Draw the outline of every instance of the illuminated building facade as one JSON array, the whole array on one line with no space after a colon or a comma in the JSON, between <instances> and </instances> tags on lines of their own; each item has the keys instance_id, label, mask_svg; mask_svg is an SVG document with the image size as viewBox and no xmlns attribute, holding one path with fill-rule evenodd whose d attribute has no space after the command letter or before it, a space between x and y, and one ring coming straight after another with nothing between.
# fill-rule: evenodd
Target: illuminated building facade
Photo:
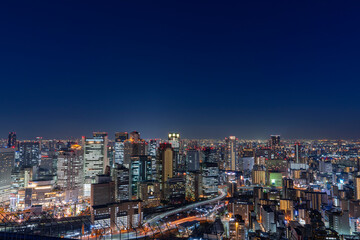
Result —
<instances>
[{"instance_id":1,"label":"illuminated building facade","mask_svg":"<svg viewBox=\"0 0 360 240\"><path fill-rule=\"evenodd\" d=\"M276 149L280 147L280 135L271 135L270 140L270 144L272 149Z\"/></svg>"},{"instance_id":2,"label":"illuminated building facade","mask_svg":"<svg viewBox=\"0 0 360 240\"><path fill-rule=\"evenodd\" d=\"M218 163L205 162L201 164L201 197L204 198L212 198L218 195L219 176L219 172Z\"/></svg>"},{"instance_id":3,"label":"illuminated building facade","mask_svg":"<svg viewBox=\"0 0 360 240\"><path fill-rule=\"evenodd\" d=\"M113 179L115 183L115 195L116 201L120 201L129 200L130 188L129 189L130 180L129 169L124 166L120 164L115 164L115 168L112 169L113 173L112 172Z\"/></svg>"},{"instance_id":4,"label":"illuminated building facade","mask_svg":"<svg viewBox=\"0 0 360 240\"><path fill-rule=\"evenodd\" d=\"M183 160L180 155L180 134L178 133L169 133L168 136L168 141L171 145L173 149L174 155L173 163L174 169L176 169L179 171L185 171L186 169L186 164Z\"/></svg>"},{"instance_id":5,"label":"illuminated building facade","mask_svg":"<svg viewBox=\"0 0 360 240\"><path fill-rule=\"evenodd\" d=\"M225 139L225 143L226 147L225 152L225 158L226 170L235 171L237 171L238 157L237 144L237 140L235 136L230 136L230 137Z\"/></svg>"},{"instance_id":6,"label":"illuminated building facade","mask_svg":"<svg viewBox=\"0 0 360 240\"><path fill-rule=\"evenodd\" d=\"M66 192L66 201L73 200L71 201L76 201L79 193L80 195L82 190L83 176L83 153L81 145L72 145L71 147L62 150L58 152L57 169L57 185Z\"/></svg>"},{"instance_id":7,"label":"illuminated building facade","mask_svg":"<svg viewBox=\"0 0 360 240\"><path fill-rule=\"evenodd\" d=\"M9 200L10 194L11 182L12 184L11 176L11 172L14 166L15 152L13 148L0 148L0 202L3 202Z\"/></svg>"},{"instance_id":8,"label":"illuminated building facade","mask_svg":"<svg viewBox=\"0 0 360 240\"><path fill-rule=\"evenodd\" d=\"M200 169L200 153L198 149L190 149L186 151L186 156L187 162L186 160L187 171L199 171Z\"/></svg>"},{"instance_id":9,"label":"illuminated building facade","mask_svg":"<svg viewBox=\"0 0 360 240\"><path fill-rule=\"evenodd\" d=\"M152 180L152 174L151 157L149 156L143 155L141 156L133 156L131 157L130 178L130 195L133 199L137 199L138 195L138 188L140 183L146 181Z\"/></svg>"},{"instance_id":10,"label":"illuminated building facade","mask_svg":"<svg viewBox=\"0 0 360 240\"><path fill-rule=\"evenodd\" d=\"M20 167L25 167L36 166L39 164L41 155L40 147L40 143L37 141L34 141L30 142L20 142L19 146L20 162Z\"/></svg>"},{"instance_id":11,"label":"illuminated building facade","mask_svg":"<svg viewBox=\"0 0 360 240\"><path fill-rule=\"evenodd\" d=\"M10 148L16 148L16 142L17 144L16 139L16 132L10 132L8 136L8 142L7 147Z\"/></svg>"},{"instance_id":12,"label":"illuminated building facade","mask_svg":"<svg viewBox=\"0 0 360 240\"><path fill-rule=\"evenodd\" d=\"M104 134L93 134L96 136L91 138L87 138L83 137L82 139L82 143L84 151L84 166L83 168L84 172L83 176L84 180L84 196L90 196L90 189L91 183L93 183L95 179L96 175L103 174L106 168L109 164L107 153L108 137Z\"/></svg>"},{"instance_id":13,"label":"illuminated building facade","mask_svg":"<svg viewBox=\"0 0 360 240\"><path fill-rule=\"evenodd\" d=\"M128 133L126 132L119 132L115 133L114 153L114 156L115 164L123 164L124 162L124 152L125 148L124 144L125 142L128 138Z\"/></svg>"}]
</instances>

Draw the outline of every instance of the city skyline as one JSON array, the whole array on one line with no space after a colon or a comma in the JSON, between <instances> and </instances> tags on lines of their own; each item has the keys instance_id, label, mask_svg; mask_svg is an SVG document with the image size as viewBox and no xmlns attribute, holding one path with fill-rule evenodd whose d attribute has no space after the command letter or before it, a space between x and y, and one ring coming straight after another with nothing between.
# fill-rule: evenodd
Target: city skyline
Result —
<instances>
[{"instance_id":1,"label":"city skyline","mask_svg":"<svg viewBox=\"0 0 360 240\"><path fill-rule=\"evenodd\" d=\"M180 132L189 138L222 138L229 135L235 135L245 139L264 138L275 133L287 138L337 138L355 139L360 133L360 119L358 95L359 79L358 62L360 34L354 30L359 19L360 3L340 3L335 1L291 3L284 1L235 2L221 3L215 1L197 2L148 2L99 4L92 2L51 3L47 2L32 3L24 1L20 4L3 3L1 10L2 30L0 62L2 66L0 74L3 92L0 98L0 105L5 117L0 120L0 133L4 135L11 131L16 131L21 139L31 139L39 135L48 138L78 137L97 130L112 132L124 129L141 131L145 138L165 136L169 130Z\"/></svg>"}]
</instances>

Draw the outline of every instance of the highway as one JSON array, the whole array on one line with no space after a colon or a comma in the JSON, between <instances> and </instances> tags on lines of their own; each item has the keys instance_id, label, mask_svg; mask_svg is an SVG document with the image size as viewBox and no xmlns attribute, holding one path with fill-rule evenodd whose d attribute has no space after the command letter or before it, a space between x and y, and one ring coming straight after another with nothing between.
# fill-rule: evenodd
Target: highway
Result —
<instances>
[{"instance_id":1,"label":"highway","mask_svg":"<svg viewBox=\"0 0 360 240\"><path fill-rule=\"evenodd\" d=\"M197 207L204 205L210 204L216 202L225 198L227 194L227 189L225 186L224 188L220 188L219 191L220 195L212 199L209 199L204 201L193 203L189 205L184 206L177 209L173 210L163 213L161 213L148 219L144 221L144 224L152 225L161 219L184 211L190 210Z\"/></svg>"},{"instance_id":2,"label":"highway","mask_svg":"<svg viewBox=\"0 0 360 240\"><path fill-rule=\"evenodd\" d=\"M106 235L103 239L132 239L143 238L147 236L151 236L163 232L176 228L176 224L177 225L184 222L196 220L200 220L203 218L195 217L190 217L178 220L164 226L160 226L156 223L160 220L167 217L178 213L196 208L200 206L210 204L219 201L223 199L227 196L227 187L219 188L219 196L214 198L203 201L190 204L177 209L162 213L156 215L144 221L145 228L152 229L145 231L140 228L137 228L136 232L133 231L125 233L117 234L112 233L112 236ZM83 238L86 239L88 238Z\"/></svg>"}]
</instances>

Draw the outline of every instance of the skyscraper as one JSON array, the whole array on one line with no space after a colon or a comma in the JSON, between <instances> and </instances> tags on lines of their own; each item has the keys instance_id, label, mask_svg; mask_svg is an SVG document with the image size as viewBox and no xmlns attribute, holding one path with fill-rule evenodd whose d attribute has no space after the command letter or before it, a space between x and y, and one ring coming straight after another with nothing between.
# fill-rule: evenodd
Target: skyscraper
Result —
<instances>
[{"instance_id":1,"label":"skyscraper","mask_svg":"<svg viewBox=\"0 0 360 240\"><path fill-rule=\"evenodd\" d=\"M115 197L117 201L120 201L129 200L130 189L129 188L130 182L129 169L120 164L115 164L115 168L112 169L113 173L112 172L113 179L115 183Z\"/></svg>"},{"instance_id":2,"label":"skyscraper","mask_svg":"<svg viewBox=\"0 0 360 240\"><path fill-rule=\"evenodd\" d=\"M158 178L156 168L156 158L157 150L159 145L159 141L156 139L151 139L149 142L148 153L151 158L152 162L152 174L153 180L157 179Z\"/></svg>"},{"instance_id":3,"label":"skyscraper","mask_svg":"<svg viewBox=\"0 0 360 240\"><path fill-rule=\"evenodd\" d=\"M225 158L226 170L236 171L237 170L236 167L238 160L237 141L236 137L234 136L230 136L230 137L225 139L226 146L225 153Z\"/></svg>"},{"instance_id":4,"label":"skyscraper","mask_svg":"<svg viewBox=\"0 0 360 240\"><path fill-rule=\"evenodd\" d=\"M186 164L187 166L187 170L190 171L199 171L200 169L200 155L199 150L195 149L189 149L188 151L187 149L187 154L186 156L187 160Z\"/></svg>"},{"instance_id":5,"label":"skyscraper","mask_svg":"<svg viewBox=\"0 0 360 240\"><path fill-rule=\"evenodd\" d=\"M141 182L147 181L152 179L152 174L151 157L149 156L143 155L141 156L133 156L131 157L130 178L130 195L133 199L137 199L138 195L138 187Z\"/></svg>"},{"instance_id":6,"label":"skyscraper","mask_svg":"<svg viewBox=\"0 0 360 240\"><path fill-rule=\"evenodd\" d=\"M157 169L159 181L162 185L162 190L164 189L164 185L167 181L169 179L173 177L173 150L171 144L167 143L161 143L158 152L157 161L158 159L157 167L159 168Z\"/></svg>"},{"instance_id":7,"label":"skyscraper","mask_svg":"<svg viewBox=\"0 0 360 240\"><path fill-rule=\"evenodd\" d=\"M16 133L14 132L10 132L8 138L8 148L15 148L16 146Z\"/></svg>"},{"instance_id":8,"label":"skyscraper","mask_svg":"<svg viewBox=\"0 0 360 240\"><path fill-rule=\"evenodd\" d=\"M182 158L180 158L180 134L178 133L169 133L168 136L168 141L171 145L173 149L174 153L173 165L175 169L176 169L179 171L185 171L185 164L186 163L182 162Z\"/></svg>"},{"instance_id":9,"label":"skyscraper","mask_svg":"<svg viewBox=\"0 0 360 240\"><path fill-rule=\"evenodd\" d=\"M295 163L301 163L301 152L300 154L301 145L298 143L297 142L294 146L295 156Z\"/></svg>"},{"instance_id":10,"label":"skyscraper","mask_svg":"<svg viewBox=\"0 0 360 240\"><path fill-rule=\"evenodd\" d=\"M82 137L82 143L84 151L84 169L83 167L84 173L84 196L90 196L90 189L91 185L90 184L94 182L96 175L103 174L106 168L109 164L107 153L108 138L107 134L103 133L94 133L94 138L88 138Z\"/></svg>"},{"instance_id":11,"label":"skyscraper","mask_svg":"<svg viewBox=\"0 0 360 240\"><path fill-rule=\"evenodd\" d=\"M40 147L40 143L37 141L33 141L29 142L20 142L19 146L20 160L20 167L28 167L37 166L39 163L41 155Z\"/></svg>"},{"instance_id":12,"label":"skyscraper","mask_svg":"<svg viewBox=\"0 0 360 240\"><path fill-rule=\"evenodd\" d=\"M70 200L76 201L80 192L81 195L83 176L83 153L82 149L80 145L75 145L75 144L68 148L63 149L58 152L57 169L57 185L65 190L66 196L66 200Z\"/></svg>"},{"instance_id":13,"label":"skyscraper","mask_svg":"<svg viewBox=\"0 0 360 240\"><path fill-rule=\"evenodd\" d=\"M130 168L130 162L131 156L143 155L147 155L147 144L144 140L140 138L140 133L135 131L134 131L130 133L130 135L129 139L124 142L124 160L123 162L124 166Z\"/></svg>"},{"instance_id":14,"label":"skyscraper","mask_svg":"<svg viewBox=\"0 0 360 240\"><path fill-rule=\"evenodd\" d=\"M276 148L280 147L280 135L271 135L270 144L272 149L276 149Z\"/></svg>"},{"instance_id":15,"label":"skyscraper","mask_svg":"<svg viewBox=\"0 0 360 240\"><path fill-rule=\"evenodd\" d=\"M124 162L124 144L125 142L128 138L128 133L126 132L118 132L116 133L115 134L115 141L114 145L115 157L115 164L123 164Z\"/></svg>"},{"instance_id":16,"label":"skyscraper","mask_svg":"<svg viewBox=\"0 0 360 240\"><path fill-rule=\"evenodd\" d=\"M10 195L11 181L11 171L14 165L15 153L14 149L10 148L0 148L0 202L3 202L9 200Z\"/></svg>"},{"instance_id":17,"label":"skyscraper","mask_svg":"<svg viewBox=\"0 0 360 240\"><path fill-rule=\"evenodd\" d=\"M201 164L201 184L202 182L201 191L201 196L204 198L211 198L217 196L218 192L219 178L219 171L218 164L213 162L205 162Z\"/></svg>"},{"instance_id":18,"label":"skyscraper","mask_svg":"<svg viewBox=\"0 0 360 240\"><path fill-rule=\"evenodd\" d=\"M356 176L355 181L355 200L360 200L360 176Z\"/></svg>"}]
</instances>

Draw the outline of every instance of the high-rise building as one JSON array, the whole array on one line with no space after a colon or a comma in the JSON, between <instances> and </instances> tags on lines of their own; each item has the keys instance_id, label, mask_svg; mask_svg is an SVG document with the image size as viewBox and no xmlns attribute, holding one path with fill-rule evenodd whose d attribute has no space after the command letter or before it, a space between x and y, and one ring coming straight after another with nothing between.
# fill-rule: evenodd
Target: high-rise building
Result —
<instances>
[{"instance_id":1,"label":"high-rise building","mask_svg":"<svg viewBox=\"0 0 360 240\"><path fill-rule=\"evenodd\" d=\"M20 142L19 146L20 162L20 167L26 167L37 166L39 163L41 155L40 144L38 141L32 141L30 142Z\"/></svg>"},{"instance_id":2,"label":"high-rise building","mask_svg":"<svg viewBox=\"0 0 360 240\"><path fill-rule=\"evenodd\" d=\"M95 183L91 184L91 195L90 202L91 206L98 206L110 204L115 202L115 183L110 179L112 178L108 175L97 175L95 179Z\"/></svg>"},{"instance_id":3,"label":"high-rise building","mask_svg":"<svg viewBox=\"0 0 360 240\"><path fill-rule=\"evenodd\" d=\"M144 181L146 182L141 182L139 185L139 189L138 194L139 198L142 202L143 209L144 208L158 207L160 205L161 195L160 189L160 185L158 182L154 181Z\"/></svg>"},{"instance_id":4,"label":"high-rise building","mask_svg":"<svg viewBox=\"0 0 360 240\"><path fill-rule=\"evenodd\" d=\"M360 176L356 176L355 181L355 200L360 200Z\"/></svg>"},{"instance_id":5,"label":"high-rise building","mask_svg":"<svg viewBox=\"0 0 360 240\"><path fill-rule=\"evenodd\" d=\"M115 134L115 139L114 148L115 154L114 158L115 160L115 164L123 164L124 162L124 151L125 145L124 147L125 142L128 138L128 133L126 132L118 132L116 133Z\"/></svg>"},{"instance_id":6,"label":"high-rise building","mask_svg":"<svg viewBox=\"0 0 360 240\"><path fill-rule=\"evenodd\" d=\"M131 156L143 155L147 155L147 144L144 140L140 138L140 133L135 131L134 131L130 133L130 135L129 139L124 142L124 159L123 163L125 167L129 167L130 169L130 164Z\"/></svg>"},{"instance_id":7,"label":"high-rise building","mask_svg":"<svg viewBox=\"0 0 360 240\"><path fill-rule=\"evenodd\" d=\"M151 158L152 164L152 174L153 180L159 179L158 178L157 173L156 160L157 150L159 146L159 141L156 139L152 139L149 141L148 150L148 154Z\"/></svg>"},{"instance_id":8,"label":"high-rise building","mask_svg":"<svg viewBox=\"0 0 360 240\"><path fill-rule=\"evenodd\" d=\"M167 181L168 179L173 177L173 150L171 144L163 143L159 146L158 153L158 162L157 166L159 167L159 171L157 172L160 172L159 177L160 177L159 181L163 183Z\"/></svg>"},{"instance_id":9,"label":"high-rise building","mask_svg":"<svg viewBox=\"0 0 360 240\"><path fill-rule=\"evenodd\" d=\"M84 180L84 196L90 196L90 189L91 185L90 184L94 182L96 175L103 174L106 168L109 164L107 154L108 136L103 133L94 133L95 137L91 138L87 138L83 137L82 139L82 143L84 151L84 176L83 174Z\"/></svg>"},{"instance_id":10,"label":"high-rise building","mask_svg":"<svg viewBox=\"0 0 360 240\"><path fill-rule=\"evenodd\" d=\"M14 132L10 132L8 138L8 148L16 148L16 133Z\"/></svg>"},{"instance_id":11,"label":"high-rise building","mask_svg":"<svg viewBox=\"0 0 360 240\"><path fill-rule=\"evenodd\" d=\"M225 139L226 146L225 153L225 158L226 170L235 171L237 170L236 165L237 167L238 160L237 141L236 137L234 136L230 136L230 137Z\"/></svg>"},{"instance_id":12,"label":"high-rise building","mask_svg":"<svg viewBox=\"0 0 360 240\"><path fill-rule=\"evenodd\" d=\"M187 171L199 171L200 169L200 153L198 149L191 149L187 150L187 156L186 154L187 159L186 163L187 167Z\"/></svg>"},{"instance_id":13,"label":"high-rise building","mask_svg":"<svg viewBox=\"0 0 360 240\"><path fill-rule=\"evenodd\" d=\"M141 140L140 135L140 133L136 131L134 131L130 133L130 139L134 140L135 141L140 141Z\"/></svg>"},{"instance_id":14,"label":"high-rise building","mask_svg":"<svg viewBox=\"0 0 360 240\"><path fill-rule=\"evenodd\" d=\"M79 194L81 194L83 178L83 155L82 146L74 144L69 148L65 148L58 152L57 169L57 185L63 189L66 193L66 200L69 201L69 200L76 201Z\"/></svg>"},{"instance_id":15,"label":"high-rise building","mask_svg":"<svg viewBox=\"0 0 360 240\"><path fill-rule=\"evenodd\" d=\"M272 149L276 149L276 148L280 147L280 135L271 135L270 144Z\"/></svg>"},{"instance_id":16,"label":"high-rise building","mask_svg":"<svg viewBox=\"0 0 360 240\"><path fill-rule=\"evenodd\" d=\"M200 181L200 172L187 172L185 176L185 180L186 184L185 189L185 197L187 201L198 201L200 194L201 190Z\"/></svg>"},{"instance_id":17,"label":"high-rise building","mask_svg":"<svg viewBox=\"0 0 360 240\"><path fill-rule=\"evenodd\" d=\"M131 157L130 178L130 194L131 198L136 199L137 199L138 195L138 189L139 183L146 181L152 180L152 175L151 177L152 172L151 157L149 156L144 155L140 156L133 156Z\"/></svg>"},{"instance_id":18,"label":"high-rise building","mask_svg":"<svg viewBox=\"0 0 360 240\"><path fill-rule=\"evenodd\" d=\"M180 134L178 133L169 133L168 136L168 141L171 145L173 149L174 153L173 165L175 170L180 171L185 171L186 167L185 163L181 160L183 160L180 156Z\"/></svg>"},{"instance_id":19,"label":"high-rise building","mask_svg":"<svg viewBox=\"0 0 360 240\"><path fill-rule=\"evenodd\" d=\"M219 176L219 172L218 165L217 163L205 162L201 164L201 184L202 182L201 191L201 197L206 198L212 198L218 195Z\"/></svg>"},{"instance_id":20,"label":"high-rise building","mask_svg":"<svg viewBox=\"0 0 360 240\"><path fill-rule=\"evenodd\" d=\"M129 138L128 135L128 133L126 132L116 132L115 135L115 142L123 142Z\"/></svg>"},{"instance_id":21,"label":"high-rise building","mask_svg":"<svg viewBox=\"0 0 360 240\"><path fill-rule=\"evenodd\" d=\"M11 170L13 169L14 165L15 153L14 149L10 148L0 148L0 202L3 202L9 200L10 194L11 182Z\"/></svg>"},{"instance_id":22,"label":"high-rise building","mask_svg":"<svg viewBox=\"0 0 360 240\"><path fill-rule=\"evenodd\" d=\"M326 211L325 214L328 217L329 221L329 228L333 230L334 230L341 235L348 235L350 234L349 215L349 211L338 211L334 210L336 211Z\"/></svg>"},{"instance_id":23,"label":"high-rise building","mask_svg":"<svg viewBox=\"0 0 360 240\"><path fill-rule=\"evenodd\" d=\"M202 151L204 158L204 162L214 163L218 163L220 158L216 148L212 147L206 147L202 149Z\"/></svg>"},{"instance_id":24,"label":"high-rise building","mask_svg":"<svg viewBox=\"0 0 360 240\"><path fill-rule=\"evenodd\" d=\"M129 200L130 188L129 189L130 181L129 169L120 164L115 164L115 168L112 169L113 173L112 172L113 179L115 183L115 196L117 201L120 201Z\"/></svg>"},{"instance_id":25,"label":"high-rise building","mask_svg":"<svg viewBox=\"0 0 360 240\"><path fill-rule=\"evenodd\" d=\"M297 142L294 146L294 148L295 154L294 152L295 158L295 163L302 163L301 158L301 145L298 143Z\"/></svg>"},{"instance_id":26,"label":"high-rise building","mask_svg":"<svg viewBox=\"0 0 360 240\"><path fill-rule=\"evenodd\" d=\"M158 179L157 179L160 183L160 187L162 194L162 198L164 195L165 185L168 180L169 179L173 177L173 150L171 144L167 143L161 143L158 149L157 154L157 165L156 163L157 171L156 169Z\"/></svg>"}]
</instances>

